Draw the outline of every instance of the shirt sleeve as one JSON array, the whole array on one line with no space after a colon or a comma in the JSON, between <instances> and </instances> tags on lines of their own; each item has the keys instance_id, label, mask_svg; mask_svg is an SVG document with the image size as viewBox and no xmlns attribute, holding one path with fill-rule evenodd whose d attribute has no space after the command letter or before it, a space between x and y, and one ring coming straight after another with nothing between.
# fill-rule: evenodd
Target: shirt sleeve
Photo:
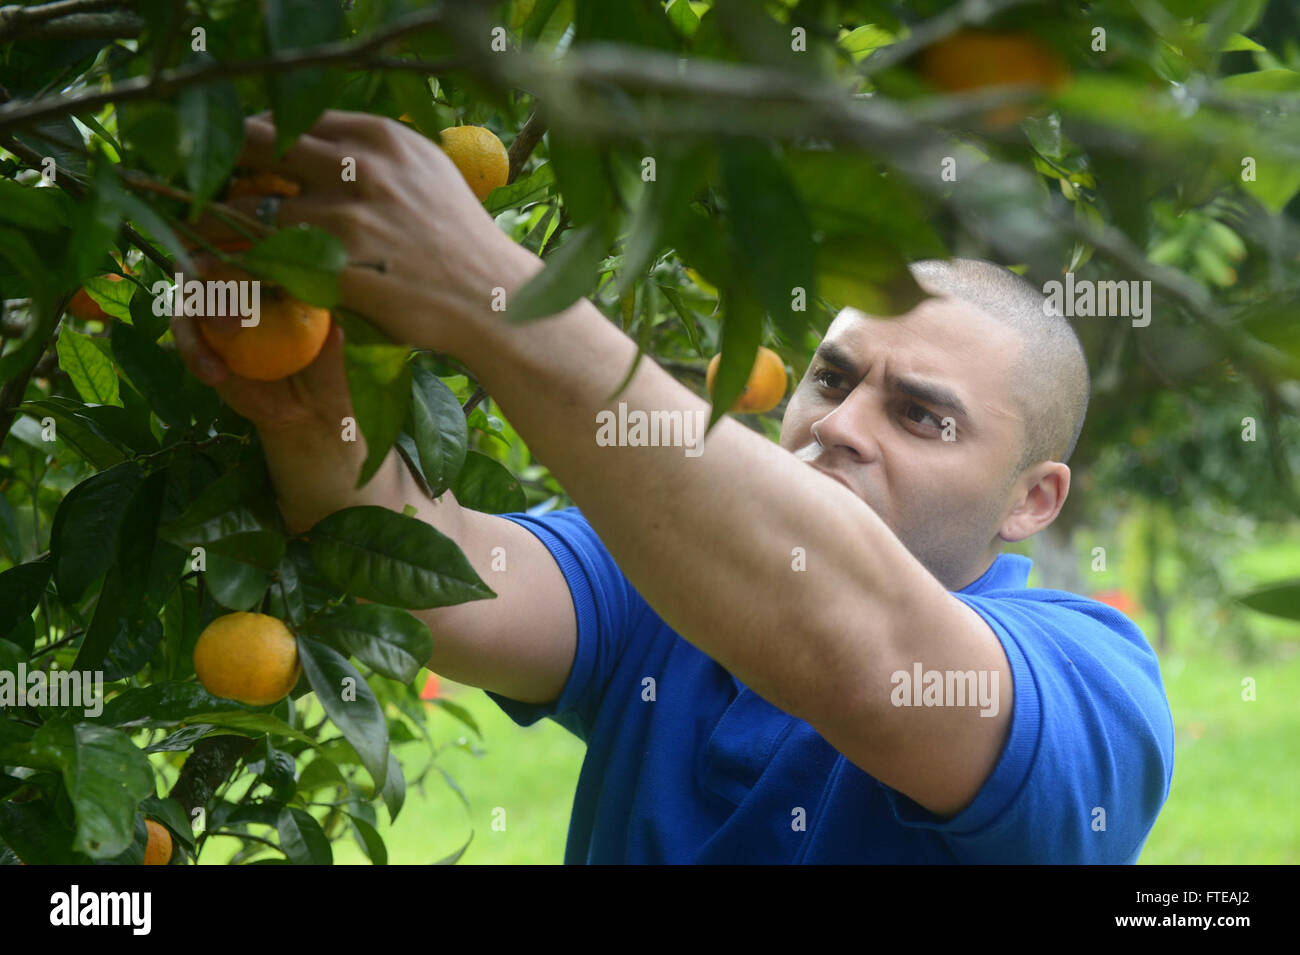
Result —
<instances>
[{"instance_id":1,"label":"shirt sleeve","mask_svg":"<svg viewBox=\"0 0 1300 955\"><path fill-rule=\"evenodd\" d=\"M931 830L943 837L959 862L1117 864L1134 863L1168 793L1172 777L1174 740L1172 719L1156 656L1137 626L1111 607L1073 595L1070 601L1044 599L1049 591L1036 591L1033 597L955 594L984 617L1000 640L1010 663L1014 688L1011 724L1003 751L990 777L967 807L946 821L905 796L881 784L900 824Z\"/></svg>"},{"instance_id":2,"label":"shirt sleeve","mask_svg":"<svg viewBox=\"0 0 1300 955\"><path fill-rule=\"evenodd\" d=\"M613 558L577 507L570 507L535 516L520 512L499 515L528 529L547 547L567 582L574 607L578 630L574 663L559 697L548 703L525 703L486 690L487 695L519 726L528 726L548 716L585 741L589 738L603 692L629 642L633 622L646 605L617 566Z\"/></svg>"}]
</instances>

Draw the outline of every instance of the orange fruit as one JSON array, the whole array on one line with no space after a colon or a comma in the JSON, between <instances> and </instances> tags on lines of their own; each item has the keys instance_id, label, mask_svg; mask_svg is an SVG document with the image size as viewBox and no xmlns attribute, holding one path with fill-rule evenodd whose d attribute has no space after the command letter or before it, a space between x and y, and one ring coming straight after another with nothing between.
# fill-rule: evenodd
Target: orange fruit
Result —
<instances>
[{"instance_id":1,"label":"orange fruit","mask_svg":"<svg viewBox=\"0 0 1300 955\"><path fill-rule=\"evenodd\" d=\"M292 690L298 679L301 669L295 638L286 625L276 617L258 613L236 612L217 617L202 632L195 646L193 658L195 672L202 685L213 695L257 706L278 702Z\"/></svg>"},{"instance_id":2,"label":"orange fruit","mask_svg":"<svg viewBox=\"0 0 1300 955\"><path fill-rule=\"evenodd\" d=\"M299 372L314 361L322 349L330 331L331 319L329 310L304 303L288 295L279 287L262 285L258 325L246 327L236 323L216 324L196 315L199 332L206 343L237 376L259 381L276 381ZM252 242L242 238L229 238L212 243L217 249L229 253L240 253L251 247ZM265 194L277 187L274 181L287 182L272 174L259 174L250 180L233 179L231 190L240 182L256 180L263 191L243 195ZM204 277L210 279L238 278L223 262L212 267ZM296 184L286 183L296 190Z\"/></svg>"},{"instance_id":3,"label":"orange fruit","mask_svg":"<svg viewBox=\"0 0 1300 955\"><path fill-rule=\"evenodd\" d=\"M742 413L763 413L775 407L785 395L787 384L785 365L779 355L770 349L760 346L746 386L730 411ZM711 398L714 393L714 385L721 358L720 352L711 359L706 372L706 384Z\"/></svg>"},{"instance_id":4,"label":"orange fruit","mask_svg":"<svg viewBox=\"0 0 1300 955\"><path fill-rule=\"evenodd\" d=\"M87 320L108 321L112 319L95 300L90 297L85 288L80 288L71 300L68 306L68 311L78 319ZM111 273L101 277L113 282L123 281L123 276L115 273Z\"/></svg>"},{"instance_id":5,"label":"orange fruit","mask_svg":"<svg viewBox=\"0 0 1300 955\"><path fill-rule=\"evenodd\" d=\"M167 865L171 857L173 848L172 838L168 829L151 819L146 819L146 825L148 832L148 838L145 850L143 865Z\"/></svg>"},{"instance_id":6,"label":"orange fruit","mask_svg":"<svg viewBox=\"0 0 1300 955\"><path fill-rule=\"evenodd\" d=\"M1029 33L965 30L954 34L926 48L920 55L919 68L923 77L936 87L947 92L957 92L1008 85L1030 85L1052 90L1068 81L1069 73L1064 63L1034 35ZM985 117L986 124L995 127L1011 125L1027 115L1027 108L1017 103L991 110Z\"/></svg>"},{"instance_id":7,"label":"orange fruit","mask_svg":"<svg viewBox=\"0 0 1300 955\"><path fill-rule=\"evenodd\" d=\"M226 200L254 196L276 195L284 197L294 197L300 195L301 189L297 183L267 171L256 171L245 174L232 176L225 194Z\"/></svg>"},{"instance_id":8,"label":"orange fruit","mask_svg":"<svg viewBox=\"0 0 1300 955\"><path fill-rule=\"evenodd\" d=\"M464 125L446 128L441 131L441 147L461 173L478 199L482 202L496 188L506 184L509 173L509 159L507 150L499 138L486 127Z\"/></svg>"},{"instance_id":9,"label":"orange fruit","mask_svg":"<svg viewBox=\"0 0 1300 955\"><path fill-rule=\"evenodd\" d=\"M312 306L286 295L279 289L263 287L258 324L254 326L226 325L219 327L200 316L195 319L204 342L223 360L231 372L241 377L259 381L276 381L297 373L312 363L321 351L331 328L331 316L328 309Z\"/></svg>"}]
</instances>

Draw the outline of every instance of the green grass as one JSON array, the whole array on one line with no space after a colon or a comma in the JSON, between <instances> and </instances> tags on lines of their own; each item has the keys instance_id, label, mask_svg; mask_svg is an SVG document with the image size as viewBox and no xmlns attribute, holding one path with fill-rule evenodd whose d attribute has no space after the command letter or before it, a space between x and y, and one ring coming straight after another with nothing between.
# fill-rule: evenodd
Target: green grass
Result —
<instances>
[{"instance_id":1,"label":"green grass","mask_svg":"<svg viewBox=\"0 0 1300 955\"><path fill-rule=\"evenodd\" d=\"M431 708L428 728L436 742L465 737L475 742L483 755L476 756L462 748L448 747L439 758L439 762L468 798L469 809L435 769L425 777L422 787L408 787L406 803L394 824L388 824L386 810L378 808L379 830L387 845L390 864L427 864L449 856L473 837L459 864L562 864L571 807L586 745L550 719L526 728L517 727L482 691L442 679L443 694L471 711L484 737L478 742L466 728L439 709ZM351 837L333 843L336 864L368 864L369 860ZM410 776L424 765L421 744L409 743L396 750ZM503 819L504 827L493 827Z\"/></svg>"},{"instance_id":2,"label":"green grass","mask_svg":"<svg viewBox=\"0 0 1300 955\"><path fill-rule=\"evenodd\" d=\"M1300 654L1293 651L1270 662L1243 663L1221 655L1172 656L1161 663L1176 730L1174 775L1169 799L1154 827L1141 856L1140 863L1199 864L1244 863L1300 863L1300 697ZM1247 677L1255 679L1255 701L1242 701L1242 680Z\"/></svg>"},{"instance_id":3,"label":"green grass","mask_svg":"<svg viewBox=\"0 0 1300 955\"><path fill-rule=\"evenodd\" d=\"M1175 767L1171 795L1147 842L1140 860L1142 864L1300 863L1300 661L1300 651L1283 649L1276 660L1243 663L1226 654L1174 654L1161 663L1176 728ZM547 719L526 729L515 726L481 691L444 682L444 689L472 712L484 734L481 757L459 749L448 749L440 762L462 788L472 805L469 811L435 771L426 778L422 792L412 787L396 825L387 825L381 808L379 828L388 845L391 863L423 864L443 858L463 845L473 826L474 837L460 864L560 863L584 746L570 734ZM428 725L436 740L454 739L463 732L449 716L434 710ZM366 857L349 837L334 844L336 862L366 864ZM411 773L421 766L416 743L399 750ZM1241 700L1242 678L1254 677L1256 701ZM493 808L505 809L505 830L493 830Z\"/></svg>"}]
</instances>

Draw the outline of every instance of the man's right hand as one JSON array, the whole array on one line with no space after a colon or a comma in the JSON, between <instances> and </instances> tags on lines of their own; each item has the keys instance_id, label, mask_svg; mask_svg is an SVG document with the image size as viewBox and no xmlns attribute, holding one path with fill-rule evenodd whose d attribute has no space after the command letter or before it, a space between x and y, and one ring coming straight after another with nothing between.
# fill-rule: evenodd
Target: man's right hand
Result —
<instances>
[{"instance_id":1,"label":"man's right hand","mask_svg":"<svg viewBox=\"0 0 1300 955\"><path fill-rule=\"evenodd\" d=\"M267 382L243 378L231 373L219 356L205 343L197 328L197 321L227 321L237 325L238 319L201 318L185 315L171 318L171 327L178 351L192 374L215 389L227 405L254 424L263 436L316 433L339 436L344 417L354 416L343 361L343 335L340 327L333 323L321 352L313 362L300 372L283 379Z\"/></svg>"}]
</instances>

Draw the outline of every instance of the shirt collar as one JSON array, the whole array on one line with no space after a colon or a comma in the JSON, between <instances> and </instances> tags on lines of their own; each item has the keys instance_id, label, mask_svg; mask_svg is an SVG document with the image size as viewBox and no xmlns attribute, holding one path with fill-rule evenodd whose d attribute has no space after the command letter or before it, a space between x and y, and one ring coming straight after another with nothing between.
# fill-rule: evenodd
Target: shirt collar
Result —
<instances>
[{"instance_id":1,"label":"shirt collar","mask_svg":"<svg viewBox=\"0 0 1300 955\"><path fill-rule=\"evenodd\" d=\"M1005 589L1023 589L1027 587L1027 579L1033 561L1027 556L1009 553L1003 553L998 555L986 571L980 577L956 593L977 594L992 590Z\"/></svg>"}]
</instances>

